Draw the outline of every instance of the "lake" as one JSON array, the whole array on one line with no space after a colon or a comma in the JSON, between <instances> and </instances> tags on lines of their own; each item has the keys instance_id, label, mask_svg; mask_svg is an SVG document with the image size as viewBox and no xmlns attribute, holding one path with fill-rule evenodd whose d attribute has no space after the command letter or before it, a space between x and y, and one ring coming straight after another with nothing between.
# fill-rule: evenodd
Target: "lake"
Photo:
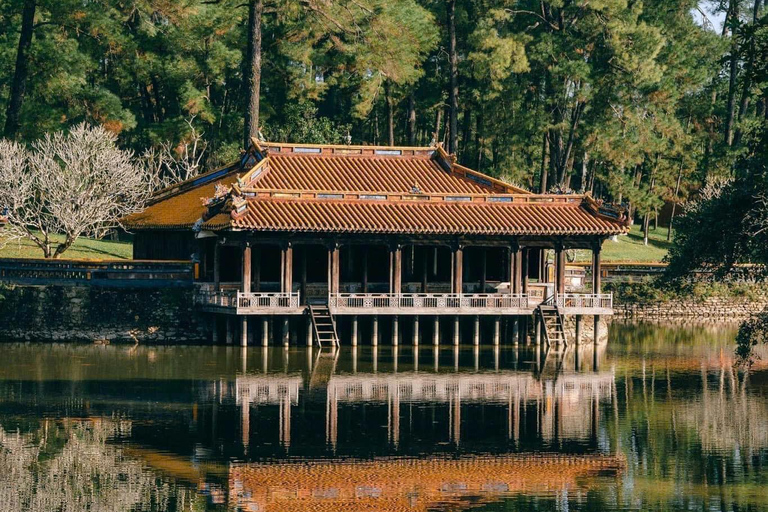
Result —
<instances>
[{"instance_id":1,"label":"lake","mask_svg":"<svg viewBox=\"0 0 768 512\"><path fill-rule=\"evenodd\" d=\"M543 352L531 347L411 347L343 347L338 352L293 348L169 347L4 343L0 368L0 511L94 510L404 511L631 510L768 510L768 351L748 373L734 366L734 327L683 327L613 324L609 331L609 344L594 351L591 345Z\"/></svg>"}]
</instances>

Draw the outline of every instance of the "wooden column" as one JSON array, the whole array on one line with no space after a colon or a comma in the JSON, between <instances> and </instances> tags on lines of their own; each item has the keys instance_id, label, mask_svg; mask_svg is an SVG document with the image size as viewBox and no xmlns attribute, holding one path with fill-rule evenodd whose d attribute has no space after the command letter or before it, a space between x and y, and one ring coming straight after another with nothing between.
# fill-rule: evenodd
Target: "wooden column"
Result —
<instances>
[{"instance_id":1,"label":"wooden column","mask_svg":"<svg viewBox=\"0 0 768 512\"><path fill-rule=\"evenodd\" d=\"M599 241L594 243L593 247L592 262L592 283L593 293L597 294L601 293L601 242Z\"/></svg>"},{"instance_id":2,"label":"wooden column","mask_svg":"<svg viewBox=\"0 0 768 512\"><path fill-rule=\"evenodd\" d=\"M601 249L601 241L597 240L593 246L592 271L592 281L593 293L597 294L601 293L601 259L600 255ZM593 325L594 333L594 345L595 362L597 359L597 346L599 338L599 331L600 315L594 315L594 327Z\"/></svg>"},{"instance_id":3,"label":"wooden column","mask_svg":"<svg viewBox=\"0 0 768 512\"><path fill-rule=\"evenodd\" d=\"M339 293L340 285L340 264L339 247L337 244L333 244L329 249L328 264L328 277L329 275L328 285L329 293Z\"/></svg>"},{"instance_id":4,"label":"wooden column","mask_svg":"<svg viewBox=\"0 0 768 512\"><path fill-rule=\"evenodd\" d=\"M362 289L362 293L368 293L368 258L369 246L365 245L363 248L362 261L362 280L361 285Z\"/></svg>"},{"instance_id":5,"label":"wooden column","mask_svg":"<svg viewBox=\"0 0 768 512\"><path fill-rule=\"evenodd\" d=\"M487 251L486 247L480 247L481 261L481 270L480 289L480 293L485 293L486 289L487 279Z\"/></svg>"},{"instance_id":6,"label":"wooden column","mask_svg":"<svg viewBox=\"0 0 768 512\"><path fill-rule=\"evenodd\" d=\"M301 273L300 294L301 304L307 304L307 257L306 250L307 246L303 246L301 253Z\"/></svg>"},{"instance_id":7,"label":"wooden column","mask_svg":"<svg viewBox=\"0 0 768 512\"><path fill-rule=\"evenodd\" d=\"M220 257L221 245L217 239L214 243L214 289L218 291L220 288L220 268L221 266L220 261Z\"/></svg>"},{"instance_id":8,"label":"wooden column","mask_svg":"<svg viewBox=\"0 0 768 512\"><path fill-rule=\"evenodd\" d=\"M281 292L288 293L292 292L293 282L293 249L292 245L288 245L282 248L283 275L282 280L282 287Z\"/></svg>"},{"instance_id":9,"label":"wooden column","mask_svg":"<svg viewBox=\"0 0 768 512\"><path fill-rule=\"evenodd\" d=\"M521 293L522 281L522 251L518 244L513 244L510 249L509 253L510 259L509 263L510 281L510 289L511 293L516 294Z\"/></svg>"},{"instance_id":10,"label":"wooden column","mask_svg":"<svg viewBox=\"0 0 768 512\"><path fill-rule=\"evenodd\" d=\"M520 286L521 293L527 293L529 280L528 276L529 260L529 249L525 248L527 249L522 249L520 258L521 264L521 288Z\"/></svg>"},{"instance_id":11,"label":"wooden column","mask_svg":"<svg viewBox=\"0 0 768 512\"><path fill-rule=\"evenodd\" d=\"M555 249L555 291L557 294L561 294L565 293L565 277L566 255L562 245L558 244Z\"/></svg>"},{"instance_id":12,"label":"wooden column","mask_svg":"<svg viewBox=\"0 0 768 512\"><path fill-rule=\"evenodd\" d=\"M249 243L247 243L243 246L242 253L242 283L241 285L243 293L251 293L251 282L252 278L251 273L251 247ZM241 319L240 345L247 348L248 343L249 323L247 315L243 315Z\"/></svg>"},{"instance_id":13,"label":"wooden column","mask_svg":"<svg viewBox=\"0 0 768 512\"><path fill-rule=\"evenodd\" d=\"M391 254L390 258L391 266L391 282L390 293L400 294L402 290L402 248L399 244L391 248Z\"/></svg>"},{"instance_id":14,"label":"wooden column","mask_svg":"<svg viewBox=\"0 0 768 512\"><path fill-rule=\"evenodd\" d=\"M422 247L422 284L421 282L422 293L427 293L428 283L428 250L426 247Z\"/></svg>"},{"instance_id":15,"label":"wooden column","mask_svg":"<svg viewBox=\"0 0 768 512\"><path fill-rule=\"evenodd\" d=\"M260 292L261 278L261 256L262 252L260 246L256 246L254 253L253 278L253 283L252 290L256 292Z\"/></svg>"},{"instance_id":16,"label":"wooden column","mask_svg":"<svg viewBox=\"0 0 768 512\"><path fill-rule=\"evenodd\" d=\"M251 293L252 271L251 273L252 267L251 265L252 261L252 252L250 244L246 243L242 251L242 289L243 293Z\"/></svg>"},{"instance_id":17,"label":"wooden column","mask_svg":"<svg viewBox=\"0 0 768 512\"><path fill-rule=\"evenodd\" d=\"M452 293L462 293L463 289L463 249L461 245L454 247L453 254L453 280Z\"/></svg>"}]
</instances>

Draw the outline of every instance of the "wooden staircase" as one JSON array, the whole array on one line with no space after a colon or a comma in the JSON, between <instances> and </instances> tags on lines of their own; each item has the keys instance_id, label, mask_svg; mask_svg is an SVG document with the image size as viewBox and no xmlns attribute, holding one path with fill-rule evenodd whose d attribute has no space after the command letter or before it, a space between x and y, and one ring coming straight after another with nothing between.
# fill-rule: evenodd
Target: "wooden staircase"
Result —
<instances>
[{"instance_id":1,"label":"wooden staircase","mask_svg":"<svg viewBox=\"0 0 768 512\"><path fill-rule=\"evenodd\" d=\"M567 347L567 341L564 326L563 317L553 300L547 300L538 306L537 311L538 316L543 328L542 328L547 345L558 345L562 344Z\"/></svg>"},{"instance_id":2,"label":"wooden staircase","mask_svg":"<svg viewBox=\"0 0 768 512\"><path fill-rule=\"evenodd\" d=\"M315 305L309 304L309 313L311 318L315 340L318 346L322 347L324 342L334 345L338 347L340 344L336 328L335 320L332 315L327 305Z\"/></svg>"}]
</instances>

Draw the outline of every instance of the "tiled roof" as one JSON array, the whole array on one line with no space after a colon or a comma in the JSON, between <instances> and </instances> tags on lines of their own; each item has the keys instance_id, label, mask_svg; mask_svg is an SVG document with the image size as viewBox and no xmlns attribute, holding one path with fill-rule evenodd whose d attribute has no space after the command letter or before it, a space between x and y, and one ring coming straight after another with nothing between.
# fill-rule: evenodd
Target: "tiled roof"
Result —
<instances>
[{"instance_id":1,"label":"tiled roof","mask_svg":"<svg viewBox=\"0 0 768 512\"><path fill-rule=\"evenodd\" d=\"M201 220L203 229L216 230L226 229L294 232L477 235L611 235L626 232L626 222L612 217L615 212L604 212L591 198L576 195L562 196L536 195L459 165L441 147L431 148L353 146L321 146L266 143L255 142L239 163L194 179L164 191L144 212L128 217L123 223L130 229L188 229ZM224 198L213 207L203 205L202 198L213 197L215 184L224 185Z\"/></svg>"},{"instance_id":2,"label":"tiled roof","mask_svg":"<svg viewBox=\"0 0 768 512\"><path fill-rule=\"evenodd\" d=\"M583 207L581 196L556 202L518 202L504 203L401 200L396 201L344 199L258 198L248 200L246 210L232 219L232 228L264 231L302 231L348 233L382 233L510 235L602 235L623 233L625 229L620 223L592 214Z\"/></svg>"}]
</instances>

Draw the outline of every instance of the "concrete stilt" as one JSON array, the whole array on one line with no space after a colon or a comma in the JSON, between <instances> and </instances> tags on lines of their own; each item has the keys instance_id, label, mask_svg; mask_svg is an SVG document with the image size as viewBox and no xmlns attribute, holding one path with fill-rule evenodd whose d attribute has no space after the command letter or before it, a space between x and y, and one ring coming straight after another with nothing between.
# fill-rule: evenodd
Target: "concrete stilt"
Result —
<instances>
[{"instance_id":1,"label":"concrete stilt","mask_svg":"<svg viewBox=\"0 0 768 512\"><path fill-rule=\"evenodd\" d=\"M358 344L358 316L354 315L351 320L351 345L355 348Z\"/></svg>"},{"instance_id":2,"label":"concrete stilt","mask_svg":"<svg viewBox=\"0 0 768 512\"><path fill-rule=\"evenodd\" d=\"M267 347L269 339L269 323L267 317L263 317L262 320L261 343L263 347Z\"/></svg>"},{"instance_id":3,"label":"concrete stilt","mask_svg":"<svg viewBox=\"0 0 768 512\"><path fill-rule=\"evenodd\" d=\"M518 319L514 318L512 322L512 338L514 346L519 344L520 336L520 323Z\"/></svg>"},{"instance_id":4,"label":"concrete stilt","mask_svg":"<svg viewBox=\"0 0 768 512\"><path fill-rule=\"evenodd\" d=\"M311 319L309 315L307 315L306 318L306 343L307 347L311 347L313 342L313 328Z\"/></svg>"},{"instance_id":5,"label":"concrete stilt","mask_svg":"<svg viewBox=\"0 0 768 512\"><path fill-rule=\"evenodd\" d=\"M453 345L457 347L460 343L460 324L459 317L454 315L453 320L454 327L453 330Z\"/></svg>"},{"instance_id":6,"label":"concrete stilt","mask_svg":"<svg viewBox=\"0 0 768 512\"><path fill-rule=\"evenodd\" d=\"M475 315L473 323L473 345L479 346L480 342L480 319L479 315Z\"/></svg>"},{"instance_id":7,"label":"concrete stilt","mask_svg":"<svg viewBox=\"0 0 768 512\"><path fill-rule=\"evenodd\" d=\"M284 316L282 326L282 341L284 347L288 347L290 343L289 318Z\"/></svg>"},{"instance_id":8,"label":"concrete stilt","mask_svg":"<svg viewBox=\"0 0 768 512\"><path fill-rule=\"evenodd\" d=\"M373 347L378 346L378 317L377 315L373 315L372 320L372 326L371 343Z\"/></svg>"},{"instance_id":9,"label":"concrete stilt","mask_svg":"<svg viewBox=\"0 0 768 512\"><path fill-rule=\"evenodd\" d=\"M233 325L233 319L227 316L226 321L226 344L228 345L232 345L234 341L233 338L234 338Z\"/></svg>"},{"instance_id":10,"label":"concrete stilt","mask_svg":"<svg viewBox=\"0 0 768 512\"><path fill-rule=\"evenodd\" d=\"M413 329L413 345L418 347L419 343L419 316L415 314L414 318Z\"/></svg>"},{"instance_id":11,"label":"concrete stilt","mask_svg":"<svg viewBox=\"0 0 768 512\"><path fill-rule=\"evenodd\" d=\"M392 345L396 347L399 345L399 316L395 315L392 320Z\"/></svg>"},{"instance_id":12,"label":"concrete stilt","mask_svg":"<svg viewBox=\"0 0 768 512\"><path fill-rule=\"evenodd\" d=\"M240 342L241 347L248 347L249 329L249 324L247 316L242 316L241 319Z\"/></svg>"},{"instance_id":13,"label":"concrete stilt","mask_svg":"<svg viewBox=\"0 0 768 512\"><path fill-rule=\"evenodd\" d=\"M597 346L599 339L600 315L594 315L594 342L595 346Z\"/></svg>"},{"instance_id":14,"label":"concrete stilt","mask_svg":"<svg viewBox=\"0 0 768 512\"><path fill-rule=\"evenodd\" d=\"M435 316L434 318L433 329L433 345L435 346L439 346L440 336L440 320L439 316Z\"/></svg>"},{"instance_id":15,"label":"concrete stilt","mask_svg":"<svg viewBox=\"0 0 768 512\"><path fill-rule=\"evenodd\" d=\"M574 342L577 347L580 343L582 331L582 316L580 315L576 315L575 318L575 337Z\"/></svg>"},{"instance_id":16,"label":"concrete stilt","mask_svg":"<svg viewBox=\"0 0 768 512\"><path fill-rule=\"evenodd\" d=\"M501 320L499 316L496 316L494 319L493 343L494 346L498 346L500 343Z\"/></svg>"},{"instance_id":17,"label":"concrete stilt","mask_svg":"<svg viewBox=\"0 0 768 512\"><path fill-rule=\"evenodd\" d=\"M275 335L274 330L275 324L274 326L275 321L274 317L270 317L269 322L268 332L269 338L268 336L269 345L275 346L274 345L275 340L274 339Z\"/></svg>"},{"instance_id":18,"label":"concrete stilt","mask_svg":"<svg viewBox=\"0 0 768 512\"><path fill-rule=\"evenodd\" d=\"M212 327L212 343L215 345L219 343L218 317L218 316L213 315L211 323Z\"/></svg>"}]
</instances>

